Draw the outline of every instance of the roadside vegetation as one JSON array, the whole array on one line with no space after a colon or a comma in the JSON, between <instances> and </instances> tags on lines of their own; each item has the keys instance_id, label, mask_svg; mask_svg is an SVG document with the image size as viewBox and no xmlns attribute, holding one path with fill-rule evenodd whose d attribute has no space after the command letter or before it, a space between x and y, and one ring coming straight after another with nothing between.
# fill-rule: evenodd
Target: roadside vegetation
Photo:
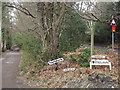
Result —
<instances>
[{"instance_id":1,"label":"roadside vegetation","mask_svg":"<svg viewBox=\"0 0 120 90\"><path fill-rule=\"evenodd\" d=\"M44 76L44 74L50 78L51 76L48 75L49 71L55 73L65 68L69 68L73 67L77 68L76 73L78 74L82 72L79 70L82 70L83 76L91 73L93 72L89 70L89 63L91 54L90 49L90 48L85 46L85 44L90 44L91 38L91 29L95 30L94 37L94 43L96 44L103 45L103 44L107 45L111 44L111 30L110 21L113 14L115 20L118 25L119 23L119 14L117 10L119 11L120 7L120 2L99 2L95 3L89 2L83 2L85 1L78 3L73 2L69 3L61 2L56 2L52 3L48 2L33 2L35 3L28 2L16 4L17 3L3 3L2 10L2 17L3 21L2 22L2 51L4 52L7 50L12 50L12 47L15 46L19 47L21 52L22 52L22 56L20 64L20 70L22 74L21 75L25 76L30 80L35 77L38 77L42 75ZM58 58L64 58L64 62L59 64L58 70L55 69L56 65L51 66L47 64L49 63L47 62ZM102 53L98 50L94 50L94 54L112 55L110 54L112 53L108 53L109 51L102 52ZM39 79L44 81L44 84L39 84L48 87L52 82L56 82L51 80L50 83L46 82L50 80L48 80L44 78L45 79ZM119 27L117 27L117 31L115 34L115 42L119 41L118 40L117 38L119 35ZM116 62L116 56L112 57ZM79 75L74 76L79 78ZM85 4L87 8L84 7L84 3ZM114 55L118 55L115 52ZM68 81L72 79L70 77ZM103 69L104 75L105 73ZM65 80L63 80L64 82L65 84ZM61 83L63 82L57 81ZM50 87L54 87L56 86L52 86ZM85 68L85 73L84 71Z\"/></svg>"}]
</instances>

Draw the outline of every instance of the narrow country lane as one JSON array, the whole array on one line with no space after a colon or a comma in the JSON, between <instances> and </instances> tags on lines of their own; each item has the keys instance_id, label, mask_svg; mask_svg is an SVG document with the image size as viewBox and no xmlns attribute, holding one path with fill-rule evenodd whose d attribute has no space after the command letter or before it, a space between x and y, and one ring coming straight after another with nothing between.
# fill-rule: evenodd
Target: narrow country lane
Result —
<instances>
[{"instance_id":1,"label":"narrow country lane","mask_svg":"<svg viewBox=\"0 0 120 90\"><path fill-rule=\"evenodd\" d=\"M101 46L95 45L94 48L102 50L107 50L111 48ZM120 49L114 49L114 52L118 52L116 53L120 54ZM84 44L85 46L90 47L90 44Z\"/></svg>"},{"instance_id":2,"label":"narrow country lane","mask_svg":"<svg viewBox=\"0 0 120 90\"><path fill-rule=\"evenodd\" d=\"M18 74L19 76L19 64L21 57L21 56L20 52L15 52L9 51L11 52L8 52L4 55L3 55L1 59L2 61L2 88L25 88L25 84L24 86L21 81L18 79L17 78Z\"/></svg>"}]
</instances>

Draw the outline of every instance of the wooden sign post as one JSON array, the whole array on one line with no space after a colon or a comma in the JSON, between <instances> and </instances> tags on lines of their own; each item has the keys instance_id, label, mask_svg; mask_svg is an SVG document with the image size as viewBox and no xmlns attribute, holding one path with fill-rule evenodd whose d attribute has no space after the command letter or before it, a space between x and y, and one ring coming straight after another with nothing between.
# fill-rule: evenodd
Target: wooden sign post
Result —
<instances>
[{"instance_id":1,"label":"wooden sign post","mask_svg":"<svg viewBox=\"0 0 120 90\"><path fill-rule=\"evenodd\" d=\"M2 3L0 0L0 46L2 47ZM0 83L0 89L2 89L2 73L0 75L0 81L1 85ZM0 62L0 72L2 72L2 66L2 62ZM1 48L0 47L0 51L2 51L2 48Z\"/></svg>"},{"instance_id":2,"label":"wooden sign post","mask_svg":"<svg viewBox=\"0 0 120 90\"><path fill-rule=\"evenodd\" d=\"M2 47L2 3L0 0L0 46ZM1 48L0 47L0 51L2 51L2 48Z\"/></svg>"},{"instance_id":3,"label":"wooden sign post","mask_svg":"<svg viewBox=\"0 0 120 90\"><path fill-rule=\"evenodd\" d=\"M54 65L55 63L56 67L55 70L58 70L58 63L62 61L64 61L64 59L63 58L59 58L48 62L49 65Z\"/></svg>"}]
</instances>

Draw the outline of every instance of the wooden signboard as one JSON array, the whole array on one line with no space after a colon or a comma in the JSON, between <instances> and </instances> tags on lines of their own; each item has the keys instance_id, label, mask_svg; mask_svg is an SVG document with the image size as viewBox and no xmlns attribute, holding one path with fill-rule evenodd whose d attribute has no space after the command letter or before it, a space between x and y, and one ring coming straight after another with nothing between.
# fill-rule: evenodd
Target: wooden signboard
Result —
<instances>
[{"instance_id":1,"label":"wooden signboard","mask_svg":"<svg viewBox=\"0 0 120 90\"><path fill-rule=\"evenodd\" d=\"M110 62L107 60L98 60L92 59L91 62L93 64L99 64L97 65L102 64L108 64Z\"/></svg>"},{"instance_id":2,"label":"wooden signboard","mask_svg":"<svg viewBox=\"0 0 120 90\"><path fill-rule=\"evenodd\" d=\"M66 68L68 69L63 69L63 71L74 71L76 69L74 68Z\"/></svg>"},{"instance_id":3,"label":"wooden signboard","mask_svg":"<svg viewBox=\"0 0 120 90\"><path fill-rule=\"evenodd\" d=\"M64 61L64 59L63 58L59 58L48 62L49 65L52 65L62 61Z\"/></svg>"},{"instance_id":4,"label":"wooden signboard","mask_svg":"<svg viewBox=\"0 0 120 90\"><path fill-rule=\"evenodd\" d=\"M91 58L97 58L101 59L102 57L102 59L107 57L103 56L104 55L92 55Z\"/></svg>"},{"instance_id":5,"label":"wooden signboard","mask_svg":"<svg viewBox=\"0 0 120 90\"><path fill-rule=\"evenodd\" d=\"M104 59L105 57L106 56L98 55L92 55L91 58L92 58L90 62L90 69L92 69L92 66L95 65L109 65L111 71L111 62L107 61L109 60Z\"/></svg>"}]
</instances>

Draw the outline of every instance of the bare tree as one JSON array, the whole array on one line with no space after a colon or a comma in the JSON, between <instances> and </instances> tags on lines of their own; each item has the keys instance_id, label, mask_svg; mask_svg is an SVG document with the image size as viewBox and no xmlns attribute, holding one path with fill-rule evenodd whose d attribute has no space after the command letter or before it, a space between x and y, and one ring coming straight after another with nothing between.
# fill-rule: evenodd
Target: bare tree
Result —
<instances>
[{"instance_id":1,"label":"bare tree","mask_svg":"<svg viewBox=\"0 0 120 90\"><path fill-rule=\"evenodd\" d=\"M31 13L34 12L29 10L31 9L26 8L26 4L22 3L24 4L8 3L4 5L11 8L15 8L17 11L18 9L17 16L19 20L22 19L22 23L21 21L19 24L21 23L24 26L27 22L25 24L25 19L28 17L24 18L26 17L22 15L23 16L19 15L22 13L30 17L27 21L29 21L28 24L30 21L29 22L30 19L32 23L28 25L28 26L32 24L33 25L27 28L31 29L30 28L34 30L34 32L36 32L40 38L40 39L42 42L42 50L40 55L42 60L43 59L48 55L48 59L46 60L50 59L50 60L54 58L57 58L59 53L58 46L59 48L59 35L60 33L59 28L61 24L65 11L65 5L64 3L52 2L53 3L45 2L38 2L37 4L36 2L37 7L33 9L36 10L37 13L35 14ZM18 27L20 26L15 25Z\"/></svg>"}]
</instances>

